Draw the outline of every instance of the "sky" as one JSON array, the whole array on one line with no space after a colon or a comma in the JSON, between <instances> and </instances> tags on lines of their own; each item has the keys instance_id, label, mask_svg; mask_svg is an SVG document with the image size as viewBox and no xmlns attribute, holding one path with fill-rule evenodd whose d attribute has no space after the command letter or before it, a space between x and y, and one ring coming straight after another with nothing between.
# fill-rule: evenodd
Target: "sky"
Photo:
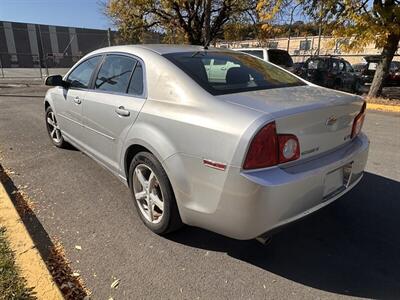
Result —
<instances>
[{"instance_id":1,"label":"sky","mask_svg":"<svg viewBox=\"0 0 400 300\"><path fill-rule=\"evenodd\" d=\"M0 21L8 21L32 23L66 26L102 29L106 29L109 27L113 27L109 20L102 12L101 0L0 0Z\"/></svg>"}]
</instances>

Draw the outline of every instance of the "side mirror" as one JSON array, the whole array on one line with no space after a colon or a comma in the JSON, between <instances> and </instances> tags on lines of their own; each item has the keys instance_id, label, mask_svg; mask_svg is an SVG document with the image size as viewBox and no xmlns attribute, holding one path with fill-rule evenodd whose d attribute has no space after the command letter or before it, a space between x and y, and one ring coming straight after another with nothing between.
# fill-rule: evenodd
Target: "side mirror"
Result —
<instances>
[{"instance_id":1,"label":"side mirror","mask_svg":"<svg viewBox=\"0 0 400 300\"><path fill-rule=\"evenodd\" d=\"M67 88L68 87L68 83L63 80L61 75L52 75L47 77L46 77L45 81L45 85L50 86L59 86Z\"/></svg>"}]
</instances>

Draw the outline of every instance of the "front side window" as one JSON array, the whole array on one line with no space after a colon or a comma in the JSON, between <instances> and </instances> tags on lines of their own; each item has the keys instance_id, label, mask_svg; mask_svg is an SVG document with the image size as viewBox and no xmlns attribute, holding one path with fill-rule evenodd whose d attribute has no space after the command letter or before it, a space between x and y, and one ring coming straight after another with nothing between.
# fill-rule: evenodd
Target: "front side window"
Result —
<instances>
[{"instance_id":1,"label":"front side window","mask_svg":"<svg viewBox=\"0 0 400 300\"><path fill-rule=\"evenodd\" d=\"M113 92L126 93L127 91L132 71L136 63L135 59L126 56L118 55L107 55L97 75L95 82L95 89L97 90Z\"/></svg>"},{"instance_id":2,"label":"front side window","mask_svg":"<svg viewBox=\"0 0 400 300\"><path fill-rule=\"evenodd\" d=\"M338 71L339 69L339 62L336 60L332 60L332 71Z\"/></svg>"},{"instance_id":3,"label":"front side window","mask_svg":"<svg viewBox=\"0 0 400 300\"><path fill-rule=\"evenodd\" d=\"M101 58L101 56L97 56L88 59L83 62L74 69L68 76L66 81L70 83L70 87L83 88L88 88L90 81L91 77Z\"/></svg>"},{"instance_id":4,"label":"front side window","mask_svg":"<svg viewBox=\"0 0 400 300\"><path fill-rule=\"evenodd\" d=\"M199 51L195 52L168 53L163 55L180 68L202 87L213 95L217 95L267 89L306 85L303 81L299 79L290 73L280 69L273 65L257 58L238 52L208 51ZM207 73L205 66L209 58L215 61L224 62L225 68L218 70L214 68Z\"/></svg>"}]
</instances>

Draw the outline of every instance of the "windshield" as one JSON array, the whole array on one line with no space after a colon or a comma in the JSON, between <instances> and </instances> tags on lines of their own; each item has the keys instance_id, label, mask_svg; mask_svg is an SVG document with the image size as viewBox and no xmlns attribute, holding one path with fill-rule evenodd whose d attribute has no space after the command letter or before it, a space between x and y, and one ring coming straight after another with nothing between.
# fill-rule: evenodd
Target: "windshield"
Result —
<instances>
[{"instance_id":1,"label":"windshield","mask_svg":"<svg viewBox=\"0 0 400 300\"><path fill-rule=\"evenodd\" d=\"M303 81L294 76L290 73L280 69L273 65L257 58L238 52L206 51L199 51L197 52L186 52L165 54L164 56L176 65L186 73L201 86L213 95L218 95L265 89L281 88L286 87L306 85Z\"/></svg>"}]
</instances>

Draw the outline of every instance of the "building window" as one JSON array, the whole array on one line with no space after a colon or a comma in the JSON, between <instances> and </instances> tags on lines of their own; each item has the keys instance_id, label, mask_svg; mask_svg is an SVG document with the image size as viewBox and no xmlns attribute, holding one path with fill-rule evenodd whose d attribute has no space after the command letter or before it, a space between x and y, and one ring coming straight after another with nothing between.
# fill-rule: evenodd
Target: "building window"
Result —
<instances>
[{"instance_id":1,"label":"building window","mask_svg":"<svg viewBox=\"0 0 400 300\"><path fill-rule=\"evenodd\" d=\"M344 38L336 40L336 43L334 51L335 54L341 54L341 46L344 45L349 45L350 41L348 38Z\"/></svg>"},{"instance_id":2,"label":"building window","mask_svg":"<svg viewBox=\"0 0 400 300\"><path fill-rule=\"evenodd\" d=\"M299 50L307 51L311 49L311 41L309 40L302 40L304 41L300 41L300 45Z\"/></svg>"},{"instance_id":3,"label":"building window","mask_svg":"<svg viewBox=\"0 0 400 300\"><path fill-rule=\"evenodd\" d=\"M266 43L266 47L272 49L277 49L278 47L278 42L276 41L270 41Z\"/></svg>"}]
</instances>

